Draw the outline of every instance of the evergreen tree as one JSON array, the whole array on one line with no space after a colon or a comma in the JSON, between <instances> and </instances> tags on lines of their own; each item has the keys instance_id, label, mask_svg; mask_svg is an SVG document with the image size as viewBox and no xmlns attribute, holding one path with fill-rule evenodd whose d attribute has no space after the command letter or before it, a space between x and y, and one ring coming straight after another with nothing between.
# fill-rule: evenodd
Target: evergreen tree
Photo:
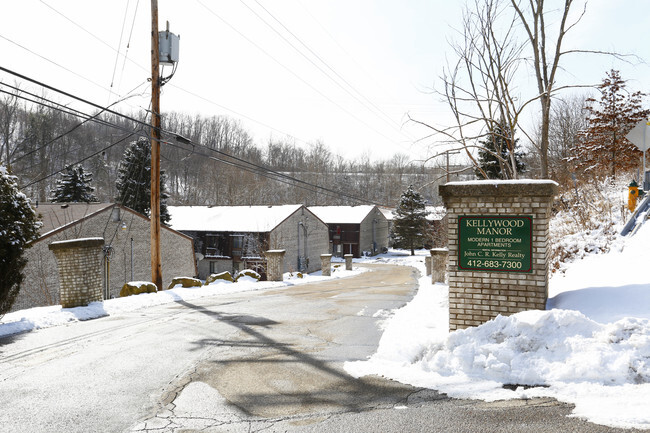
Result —
<instances>
[{"instance_id":1,"label":"evergreen tree","mask_svg":"<svg viewBox=\"0 0 650 433\"><path fill-rule=\"evenodd\" d=\"M394 245L401 248L406 248L410 249L412 255L414 255L414 248L422 246L431 239L428 221L425 217L430 213L426 211L425 201L420 193L414 190L411 184L404 193L402 193L397 209L394 211L393 230Z\"/></svg>"},{"instance_id":2,"label":"evergreen tree","mask_svg":"<svg viewBox=\"0 0 650 433\"><path fill-rule=\"evenodd\" d=\"M122 160L118 169L118 178L116 184L118 195L116 199L119 203L145 215L149 216L150 212L151 178L151 145L149 140L141 137L136 141L130 143L125 152ZM160 177L160 223L167 224L171 218L167 209L167 200L169 196L166 190L165 183L166 177L165 172L161 170Z\"/></svg>"},{"instance_id":3,"label":"evergreen tree","mask_svg":"<svg viewBox=\"0 0 650 433\"><path fill-rule=\"evenodd\" d=\"M580 170L595 173L610 173L613 178L618 170L627 170L638 166L642 153L636 146L625 138L626 134L640 121L646 119L650 111L642 108L642 98L644 94L640 92L629 93L625 88L627 83L620 76L619 71L611 70L598 88L601 92L601 99L597 105L596 100L592 98L586 99L588 104L586 108L589 114L587 130L581 135L573 161Z\"/></svg>"},{"instance_id":4,"label":"evergreen tree","mask_svg":"<svg viewBox=\"0 0 650 433\"><path fill-rule=\"evenodd\" d=\"M93 175L93 180L96 187L95 192L99 201L104 202L110 201L115 194L113 190L114 184L112 185L110 181L110 173L109 166L107 162L107 157L105 152L102 152L102 154L98 155L90 161L90 163Z\"/></svg>"},{"instance_id":5,"label":"evergreen tree","mask_svg":"<svg viewBox=\"0 0 650 433\"><path fill-rule=\"evenodd\" d=\"M26 196L18 190L15 176L10 175L6 167L0 165L0 297L0 317L10 310L19 291L24 277L22 271L27 261L23 256L24 250L30 246L30 242L37 239L40 223Z\"/></svg>"},{"instance_id":6,"label":"evergreen tree","mask_svg":"<svg viewBox=\"0 0 650 433\"><path fill-rule=\"evenodd\" d=\"M502 120L495 124L493 130L489 132L485 140L479 142L482 147L479 151L478 156L478 163L480 167L487 176L487 179L511 179L516 178L516 174L522 173L526 167L522 160L524 156L522 152L518 150L518 139L514 139L512 132L506 123ZM479 178L483 178L484 176L480 169L474 171ZM513 170L511 154L514 150L514 161L516 170Z\"/></svg>"},{"instance_id":7,"label":"evergreen tree","mask_svg":"<svg viewBox=\"0 0 650 433\"><path fill-rule=\"evenodd\" d=\"M74 203L83 202L89 203L98 201L94 193L94 188L88 185L92 180L92 173L86 172L80 164L73 166L68 166L65 173L63 173L61 179L57 180L57 185L52 197L52 202L70 202Z\"/></svg>"}]
</instances>

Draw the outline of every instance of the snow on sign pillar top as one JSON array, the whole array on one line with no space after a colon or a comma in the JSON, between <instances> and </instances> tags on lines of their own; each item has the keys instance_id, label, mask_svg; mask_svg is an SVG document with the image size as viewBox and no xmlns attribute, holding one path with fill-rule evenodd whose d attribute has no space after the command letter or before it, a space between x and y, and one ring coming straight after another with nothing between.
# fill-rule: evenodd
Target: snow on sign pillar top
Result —
<instances>
[{"instance_id":1,"label":"snow on sign pillar top","mask_svg":"<svg viewBox=\"0 0 650 433\"><path fill-rule=\"evenodd\" d=\"M549 180L511 180L507 181L486 181L452 182L439 187L439 193L448 209L448 266L450 330L460 329L481 324L499 315L508 315L531 309L545 309L548 292L548 229L552 203L558 189L557 183Z\"/></svg>"}]
</instances>

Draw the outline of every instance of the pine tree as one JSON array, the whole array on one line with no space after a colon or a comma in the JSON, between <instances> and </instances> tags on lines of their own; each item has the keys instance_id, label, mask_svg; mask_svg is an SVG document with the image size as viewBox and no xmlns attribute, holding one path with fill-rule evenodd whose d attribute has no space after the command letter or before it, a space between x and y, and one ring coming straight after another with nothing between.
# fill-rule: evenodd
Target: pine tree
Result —
<instances>
[{"instance_id":1,"label":"pine tree","mask_svg":"<svg viewBox=\"0 0 650 433\"><path fill-rule=\"evenodd\" d=\"M57 180L57 185L52 197L52 202L70 202L75 203L82 202L89 203L98 201L94 193L94 188L89 185L92 180L92 173L86 172L80 164L73 166L68 166L65 173L63 173L61 179Z\"/></svg>"},{"instance_id":2,"label":"pine tree","mask_svg":"<svg viewBox=\"0 0 650 433\"><path fill-rule=\"evenodd\" d=\"M431 239L428 222L426 218L429 212L426 211L425 201L420 193L414 190L411 184L404 193L402 193L397 209L394 211L393 232L394 244L398 247L410 249L412 255L414 255L414 249L423 245Z\"/></svg>"},{"instance_id":3,"label":"pine tree","mask_svg":"<svg viewBox=\"0 0 650 433\"><path fill-rule=\"evenodd\" d=\"M18 190L15 176L10 175L6 167L0 165L0 226L0 317L10 310L19 291L24 277L22 271L27 261L23 256L24 250L30 246L30 242L37 239L40 223L26 196Z\"/></svg>"},{"instance_id":4,"label":"pine tree","mask_svg":"<svg viewBox=\"0 0 650 433\"><path fill-rule=\"evenodd\" d=\"M145 215L149 216L150 212L151 178L151 146L150 141L145 138L139 138L137 141L131 142L125 153L118 169L118 178L116 184L118 195L116 199L121 204ZM160 179L160 219L161 223L166 224L170 221L171 217L168 212L166 203L169 196L166 190L165 183L166 177L165 172L161 170Z\"/></svg>"},{"instance_id":5,"label":"pine tree","mask_svg":"<svg viewBox=\"0 0 650 433\"><path fill-rule=\"evenodd\" d=\"M95 191L99 201L104 202L110 201L114 195L113 188L110 181L110 172L105 152L102 152L102 154L98 155L90 161L91 168L92 170L94 183L96 186L96 191Z\"/></svg>"},{"instance_id":6,"label":"pine tree","mask_svg":"<svg viewBox=\"0 0 650 433\"><path fill-rule=\"evenodd\" d=\"M482 147L479 151L478 156L478 163L481 170L477 169L475 171L476 175L483 179L483 172L487 175L487 179L512 179L524 171L526 167L522 160L524 156L522 152L518 150L518 139L513 139L513 135L507 124L503 120L496 123L492 131L490 131L484 141L479 141ZM516 170L512 169L511 147L514 151L514 161Z\"/></svg>"},{"instance_id":7,"label":"pine tree","mask_svg":"<svg viewBox=\"0 0 650 433\"><path fill-rule=\"evenodd\" d=\"M572 159L576 167L582 171L599 174L610 173L612 177L616 176L617 170L626 170L637 167L642 154L633 143L629 142L624 136L640 121L646 118L650 114L649 110L642 108L642 98L644 94L640 92L629 93L625 90L626 82L620 76L619 71L611 70L598 88L601 92L601 98L599 102L592 98L587 99L588 104L586 108L589 114L587 130L580 136L575 155Z\"/></svg>"}]
</instances>

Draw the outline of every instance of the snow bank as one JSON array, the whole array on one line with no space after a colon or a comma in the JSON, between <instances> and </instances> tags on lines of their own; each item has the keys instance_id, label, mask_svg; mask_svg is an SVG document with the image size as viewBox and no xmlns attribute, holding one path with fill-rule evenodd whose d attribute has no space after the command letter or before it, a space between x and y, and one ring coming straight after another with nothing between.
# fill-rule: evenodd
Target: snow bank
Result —
<instances>
[{"instance_id":1,"label":"snow bank","mask_svg":"<svg viewBox=\"0 0 650 433\"><path fill-rule=\"evenodd\" d=\"M385 330L376 353L366 361L348 362L344 367L352 376L379 375L416 386L434 389L456 398L482 399L488 401L542 397L550 397L576 405L572 414L595 423L616 427L650 429L650 286L643 271L648 258L646 247L650 242L650 224L641 229L634 237L616 240L617 250L606 254L593 254L571 264L564 274L555 274L550 283L551 297L547 311L527 311L507 317L500 316L478 327L448 333L447 297L448 286L440 284L432 285L428 277L421 278L419 291L411 302L390 316L382 326ZM389 255L371 260L377 262L402 262L422 269L425 251L420 251L416 257Z\"/></svg>"}]
</instances>

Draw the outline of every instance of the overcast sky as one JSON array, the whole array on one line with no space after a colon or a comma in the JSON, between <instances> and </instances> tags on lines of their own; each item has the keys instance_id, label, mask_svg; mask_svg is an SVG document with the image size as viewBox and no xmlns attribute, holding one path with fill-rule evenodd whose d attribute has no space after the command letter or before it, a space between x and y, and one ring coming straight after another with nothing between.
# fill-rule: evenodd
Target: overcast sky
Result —
<instances>
[{"instance_id":1,"label":"overcast sky","mask_svg":"<svg viewBox=\"0 0 650 433\"><path fill-rule=\"evenodd\" d=\"M463 1L439 0L330 0L326 1L288 0L271 2L262 0L159 0L159 26L162 31L169 20L172 32L180 35L180 60L175 76L163 90L160 109L206 115L226 115L239 119L260 146L289 134L298 146L320 140L336 153L352 159L367 154L371 159L387 158L396 153L410 153L416 159L427 155L426 145L432 140L414 143L428 132L407 120L407 114L422 121L444 123L449 111L430 90L440 86L439 78L447 58L453 59L448 43L460 25ZM151 2L134 0L0 0L0 65L105 106L132 92L137 95L117 106L128 113L149 106ZM650 25L647 0L591 0L583 21L567 37L565 46L633 53L650 62L650 50L645 37ZM631 90L650 91L650 67L646 64L627 64L607 57L581 56L568 61L560 83L599 83L610 68L619 69ZM0 71L0 81L12 84L15 78ZM49 92L49 96L67 104L68 99ZM32 90L36 87L23 82L20 87ZM311 60L307 61L283 37ZM528 122L536 115L530 111ZM520 83L524 95L526 83Z\"/></svg>"}]
</instances>

